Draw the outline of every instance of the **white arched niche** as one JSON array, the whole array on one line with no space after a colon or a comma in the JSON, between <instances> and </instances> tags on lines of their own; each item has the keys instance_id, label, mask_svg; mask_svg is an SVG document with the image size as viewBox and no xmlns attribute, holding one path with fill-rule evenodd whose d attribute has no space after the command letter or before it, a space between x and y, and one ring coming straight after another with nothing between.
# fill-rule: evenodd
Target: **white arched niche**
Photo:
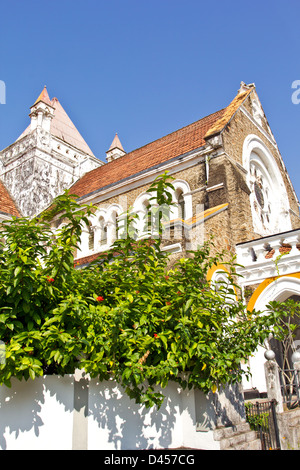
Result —
<instances>
[{"instance_id":1,"label":"white arched niche","mask_svg":"<svg viewBox=\"0 0 300 470\"><path fill-rule=\"evenodd\" d=\"M170 216L171 220L179 218L183 220L187 220L192 218L193 214L192 203L192 197L190 187L186 181L182 180L175 180L172 184L175 190L170 190L172 197L172 201L173 205L171 207L170 212Z\"/></svg>"},{"instance_id":2,"label":"white arched niche","mask_svg":"<svg viewBox=\"0 0 300 470\"><path fill-rule=\"evenodd\" d=\"M192 218L193 214L192 203L192 197L189 184L183 180L175 180L172 184L175 189L168 189L172 196L172 204L169 209L168 207L159 208L156 201L154 193L143 192L136 199L133 206L133 212L139 216L135 226L139 237L143 237L150 233L154 236L156 236L158 232L158 228L155 223L156 218L153 211L151 217L151 208L156 208L164 213L168 212L167 216L170 221L178 219L186 220ZM148 221L146 217L148 213Z\"/></svg>"},{"instance_id":3,"label":"white arched niche","mask_svg":"<svg viewBox=\"0 0 300 470\"><path fill-rule=\"evenodd\" d=\"M293 295L300 296L300 280L298 277L290 276L283 276L270 283L259 295L254 305L254 310L264 312L265 316L268 314L267 305L272 301L283 302ZM261 392L266 392L267 389L266 384L264 368L264 364L266 361L264 354L266 349L262 346L258 346L257 350L249 359L249 363L252 376L248 382L244 379L243 384L245 389L252 388L256 388Z\"/></svg>"},{"instance_id":4,"label":"white arched niche","mask_svg":"<svg viewBox=\"0 0 300 470\"><path fill-rule=\"evenodd\" d=\"M136 236L139 238L145 237L151 233L153 228L152 225L151 207L156 206L156 202L152 198L154 197L154 193L142 192L136 199L133 205L133 213L137 214L138 218L134 220L134 227L136 232Z\"/></svg>"},{"instance_id":5,"label":"white arched niche","mask_svg":"<svg viewBox=\"0 0 300 470\"><path fill-rule=\"evenodd\" d=\"M253 308L258 311L265 311L268 304L272 301L283 302L293 295L300 296L300 278L292 276L284 276L277 279L268 285L262 292L258 297Z\"/></svg>"},{"instance_id":6,"label":"white arched niche","mask_svg":"<svg viewBox=\"0 0 300 470\"><path fill-rule=\"evenodd\" d=\"M227 295L226 297L228 302L231 303L235 302L237 299L237 297L235 289L232 283L229 278L229 273L228 273L222 269L216 269L212 275L211 280L210 279L211 288L218 292L222 289L224 293L227 291Z\"/></svg>"},{"instance_id":7,"label":"white arched niche","mask_svg":"<svg viewBox=\"0 0 300 470\"><path fill-rule=\"evenodd\" d=\"M291 222L289 212L289 202L285 185L280 171L274 158L269 150L258 136L251 134L245 140L243 146L243 165L247 173L247 183L251 192L250 196L250 200L253 224L254 231L262 236L265 236L285 231L291 230Z\"/></svg>"},{"instance_id":8,"label":"white arched niche","mask_svg":"<svg viewBox=\"0 0 300 470\"><path fill-rule=\"evenodd\" d=\"M103 208L99 208L91 218L92 223L94 228L94 243L93 252L97 252L108 248L108 216L107 209Z\"/></svg>"},{"instance_id":9,"label":"white arched niche","mask_svg":"<svg viewBox=\"0 0 300 470\"><path fill-rule=\"evenodd\" d=\"M93 225L93 221L92 217L88 217L88 223L87 225L84 221L82 224L82 229L80 241L79 246L77 252L77 256L78 258L87 256L91 254L94 250L95 242L95 226Z\"/></svg>"},{"instance_id":10,"label":"white arched niche","mask_svg":"<svg viewBox=\"0 0 300 470\"><path fill-rule=\"evenodd\" d=\"M93 221L95 233L94 251L99 251L104 250L109 248L120 235L121 227L118 228L119 223L119 219L123 211L122 207L118 204L112 204L106 208L99 208L93 216Z\"/></svg>"},{"instance_id":11,"label":"white arched niche","mask_svg":"<svg viewBox=\"0 0 300 470\"><path fill-rule=\"evenodd\" d=\"M111 204L108 208L106 217L107 233L108 245L113 244L115 240L122 237L124 228L120 217L123 213L122 207L118 204Z\"/></svg>"}]
</instances>

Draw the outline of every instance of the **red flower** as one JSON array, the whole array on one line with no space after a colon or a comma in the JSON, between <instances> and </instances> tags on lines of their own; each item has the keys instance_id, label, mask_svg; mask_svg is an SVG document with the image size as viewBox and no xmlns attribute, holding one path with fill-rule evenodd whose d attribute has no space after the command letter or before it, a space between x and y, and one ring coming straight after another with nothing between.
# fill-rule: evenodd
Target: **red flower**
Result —
<instances>
[{"instance_id":1,"label":"red flower","mask_svg":"<svg viewBox=\"0 0 300 470\"><path fill-rule=\"evenodd\" d=\"M158 334L154 333L153 337L154 336L156 339L158 336Z\"/></svg>"},{"instance_id":2,"label":"red flower","mask_svg":"<svg viewBox=\"0 0 300 470\"><path fill-rule=\"evenodd\" d=\"M171 302L167 301L166 304L167 305L171 305Z\"/></svg>"},{"instance_id":3,"label":"red flower","mask_svg":"<svg viewBox=\"0 0 300 470\"><path fill-rule=\"evenodd\" d=\"M104 300L105 299L101 296L99 296L95 299L99 302L100 302Z\"/></svg>"},{"instance_id":4,"label":"red flower","mask_svg":"<svg viewBox=\"0 0 300 470\"><path fill-rule=\"evenodd\" d=\"M48 282L54 282L54 279L49 277L48 275L47 278Z\"/></svg>"}]
</instances>

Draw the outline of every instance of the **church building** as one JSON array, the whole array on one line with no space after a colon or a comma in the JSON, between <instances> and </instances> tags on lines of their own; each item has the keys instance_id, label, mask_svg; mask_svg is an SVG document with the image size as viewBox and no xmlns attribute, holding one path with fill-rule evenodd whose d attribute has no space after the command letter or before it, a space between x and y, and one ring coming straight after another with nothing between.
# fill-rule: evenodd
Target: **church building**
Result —
<instances>
[{"instance_id":1,"label":"church building","mask_svg":"<svg viewBox=\"0 0 300 470\"><path fill-rule=\"evenodd\" d=\"M124 221L122 215L131 207L139 216L136 231L137 238L145 236L144 217L151 208L150 194L146 192L153 180L166 171L173 177L173 205L169 226L169 236L164 242L164 248L176 258L184 255L185 250L213 235L216 249L235 253L240 266L239 273L243 276L239 282L249 309L264 309L270 300L300 299L300 228L299 203L281 155L267 120L254 84L247 85L242 82L236 95L227 106L184 127L128 153L116 134L106 154L106 163L95 156L66 113L57 98L50 99L46 86L31 108L29 125L15 142L0 152L0 221L15 216L34 216L49 206L55 197L68 188L83 204L91 203L98 208L83 231L80 248L75 255L78 268L87 264L108 249L121 232ZM255 389L262 393L266 390L263 367L265 350L261 348L251 360L252 380L244 384L244 389ZM209 274L211 281L224 278L224 266L215 266Z\"/></svg>"}]
</instances>

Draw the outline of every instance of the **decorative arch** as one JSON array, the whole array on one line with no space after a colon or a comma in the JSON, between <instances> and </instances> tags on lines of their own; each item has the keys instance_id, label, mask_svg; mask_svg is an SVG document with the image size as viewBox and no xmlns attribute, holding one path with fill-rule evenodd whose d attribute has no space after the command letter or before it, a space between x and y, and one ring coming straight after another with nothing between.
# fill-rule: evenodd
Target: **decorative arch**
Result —
<instances>
[{"instance_id":1,"label":"decorative arch","mask_svg":"<svg viewBox=\"0 0 300 470\"><path fill-rule=\"evenodd\" d=\"M258 286L252 295L248 304L247 309L251 312L254 308L258 311L263 311L267 315L266 306L272 301L284 302L284 301L293 296L299 296L300 292L300 272L284 275L278 277L274 277L266 279ZM252 387L255 387L262 391L266 390L266 385L263 365L265 361L264 354L264 347L259 346L253 357L248 358L252 375ZM280 348L276 340L272 339L269 345L275 352L277 362L282 364L283 359ZM245 388L247 388L247 384L244 384Z\"/></svg>"},{"instance_id":2,"label":"decorative arch","mask_svg":"<svg viewBox=\"0 0 300 470\"><path fill-rule=\"evenodd\" d=\"M171 218L174 219L179 218L185 220L192 218L193 215L192 210L192 197L190 187L188 183L184 180L178 179L171 183L174 187L174 191L172 191L173 200L172 202L176 205L171 208Z\"/></svg>"},{"instance_id":3,"label":"decorative arch","mask_svg":"<svg viewBox=\"0 0 300 470\"><path fill-rule=\"evenodd\" d=\"M250 312L255 308L257 310L264 310L270 301L274 301L283 302L291 296L300 294L300 272L296 273L279 276L266 279L258 286L252 295L250 299L247 307Z\"/></svg>"},{"instance_id":4,"label":"decorative arch","mask_svg":"<svg viewBox=\"0 0 300 470\"><path fill-rule=\"evenodd\" d=\"M214 265L208 270L207 275L207 279L211 285L212 286L216 286L216 288L218 288L218 284L228 282L229 271L228 270L223 264L216 264L218 265ZM234 298L231 298L232 301L237 300L238 300L238 295L235 286L232 286L235 293Z\"/></svg>"},{"instance_id":5,"label":"decorative arch","mask_svg":"<svg viewBox=\"0 0 300 470\"><path fill-rule=\"evenodd\" d=\"M137 237L143 237L152 232L151 221L151 206L156 205L154 200L149 200L156 195L154 193L142 192L136 199L133 205L133 212L137 214L139 218L135 222L135 228Z\"/></svg>"},{"instance_id":6,"label":"decorative arch","mask_svg":"<svg viewBox=\"0 0 300 470\"><path fill-rule=\"evenodd\" d=\"M283 225L287 231L292 229L289 213L289 202L287 193L281 173L272 154L263 142L258 136L251 134L246 137L243 146L243 165L247 172L247 183L251 192L250 199L254 231L264 236L279 232L282 230Z\"/></svg>"},{"instance_id":7,"label":"decorative arch","mask_svg":"<svg viewBox=\"0 0 300 470\"><path fill-rule=\"evenodd\" d=\"M109 244L112 244L116 239L120 238L122 229L119 218L123 212L123 211L122 207L118 204L112 204L108 207L107 212L107 218L106 218L108 229L108 240Z\"/></svg>"},{"instance_id":8,"label":"decorative arch","mask_svg":"<svg viewBox=\"0 0 300 470\"><path fill-rule=\"evenodd\" d=\"M107 221L110 222L114 222L114 219L115 215L119 216L123 213L123 209L119 204L113 203L115 204L111 204L107 209Z\"/></svg>"},{"instance_id":9,"label":"decorative arch","mask_svg":"<svg viewBox=\"0 0 300 470\"><path fill-rule=\"evenodd\" d=\"M150 198L154 196L154 194L146 192L143 192L137 197L133 205L133 210L134 212L143 211L145 203L146 204L151 204Z\"/></svg>"},{"instance_id":10,"label":"decorative arch","mask_svg":"<svg viewBox=\"0 0 300 470\"><path fill-rule=\"evenodd\" d=\"M108 214L107 209L102 207L97 210L91 217L90 219L93 224L94 230L94 247L92 251L96 252L102 249L103 246L107 248L108 238Z\"/></svg>"}]
</instances>

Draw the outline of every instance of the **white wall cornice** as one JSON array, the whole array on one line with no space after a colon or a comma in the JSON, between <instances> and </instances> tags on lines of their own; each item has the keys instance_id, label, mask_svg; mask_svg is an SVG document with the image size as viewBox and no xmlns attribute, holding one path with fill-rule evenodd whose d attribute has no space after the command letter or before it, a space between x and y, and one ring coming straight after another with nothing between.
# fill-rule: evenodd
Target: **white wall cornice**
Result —
<instances>
[{"instance_id":1,"label":"white wall cornice","mask_svg":"<svg viewBox=\"0 0 300 470\"><path fill-rule=\"evenodd\" d=\"M216 152L215 149L205 147L196 151L190 152L190 153L165 162L157 167L145 171L139 174L134 175L123 181L121 181L108 187L105 187L85 196L82 196L78 199L83 203L90 203L97 204L107 199L135 189L153 182L153 179L166 171L171 175L187 169L198 164L205 162L205 156L213 151L214 153L214 158L223 152L220 150Z\"/></svg>"}]
</instances>

